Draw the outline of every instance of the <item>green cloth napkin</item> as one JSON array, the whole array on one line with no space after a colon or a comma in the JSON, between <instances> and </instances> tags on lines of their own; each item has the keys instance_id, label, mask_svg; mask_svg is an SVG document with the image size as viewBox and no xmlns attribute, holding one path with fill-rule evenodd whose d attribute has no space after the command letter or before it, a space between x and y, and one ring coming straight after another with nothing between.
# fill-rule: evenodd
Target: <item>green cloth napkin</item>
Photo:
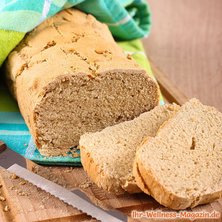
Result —
<instances>
[{"instance_id":1,"label":"green cloth napkin","mask_svg":"<svg viewBox=\"0 0 222 222\"><path fill-rule=\"evenodd\" d=\"M14 47L24 38L25 34L33 29L46 19L54 15L60 11L74 6L79 9L87 13L93 14L99 20L107 24L110 30L120 46L138 62L142 67L146 69L150 76L154 79L151 69L146 57L140 40L129 41L129 40L141 38L148 35L150 28L150 15L148 6L145 0L0 0L0 66ZM16 102L11 96L7 88L1 79L3 75L0 75L0 140L4 141L8 147L26 158L41 164L50 165L66 165L77 166L81 165L80 158L75 156L80 152L77 150L70 150L65 157L52 157L48 158L41 155L38 151L34 143L27 126L24 121L20 113Z\"/></svg>"},{"instance_id":2,"label":"green cloth napkin","mask_svg":"<svg viewBox=\"0 0 222 222\"><path fill-rule=\"evenodd\" d=\"M22 40L25 34L33 29L43 21L64 9L69 8L74 6L79 9L87 13L93 14L98 20L107 24L115 38L121 40L128 40L145 37L149 33L150 27L150 15L148 6L145 0L1 0L0 3L0 66L14 47Z\"/></svg>"}]
</instances>

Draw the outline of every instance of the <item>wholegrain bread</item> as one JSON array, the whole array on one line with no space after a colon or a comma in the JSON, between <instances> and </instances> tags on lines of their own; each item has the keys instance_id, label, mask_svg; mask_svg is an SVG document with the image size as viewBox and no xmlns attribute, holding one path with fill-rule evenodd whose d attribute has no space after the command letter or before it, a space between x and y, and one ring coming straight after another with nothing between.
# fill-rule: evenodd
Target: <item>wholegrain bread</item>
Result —
<instances>
[{"instance_id":1,"label":"wholegrain bread","mask_svg":"<svg viewBox=\"0 0 222 222\"><path fill-rule=\"evenodd\" d=\"M27 35L17 47L10 54L5 64L8 81L17 100L21 112L29 128L37 146L41 154L48 156L64 155L68 148L77 145L81 134L88 132L92 132L100 130L107 126L116 124L123 121L132 119L142 113L154 108L158 104L159 96L158 87L155 81L150 78L145 71L141 68L128 56L123 51L115 42L106 25L99 22L91 15L87 15L75 9L69 9L61 12L53 17L48 19Z\"/></svg>"},{"instance_id":2,"label":"wholegrain bread","mask_svg":"<svg viewBox=\"0 0 222 222\"><path fill-rule=\"evenodd\" d=\"M131 193L142 192L135 183L135 179L132 173L134 157L135 159L136 148L146 136L154 136L161 125L178 111L179 107L175 104L171 105L157 106L152 110L141 115L133 120L124 122L107 128L99 132L93 133L87 133L81 136L80 143L81 161L84 169L92 180L94 182L100 187L110 192L118 194L122 193L126 191Z\"/></svg>"},{"instance_id":3,"label":"wholegrain bread","mask_svg":"<svg viewBox=\"0 0 222 222\"><path fill-rule=\"evenodd\" d=\"M143 191L152 195L160 204L173 209L184 209L190 207L194 207L200 204L204 204L212 201L222 196L222 114L214 108L203 105L196 99L192 99L181 107L179 111L160 128L155 138L150 138L138 148L136 155L134 166L134 174L138 185Z\"/></svg>"}]
</instances>

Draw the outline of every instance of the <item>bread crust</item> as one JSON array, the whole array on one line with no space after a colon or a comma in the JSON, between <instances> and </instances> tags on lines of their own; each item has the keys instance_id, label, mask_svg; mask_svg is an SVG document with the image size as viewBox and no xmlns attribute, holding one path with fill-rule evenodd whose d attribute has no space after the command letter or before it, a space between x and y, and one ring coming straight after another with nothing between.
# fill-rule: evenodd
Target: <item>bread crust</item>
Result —
<instances>
[{"instance_id":1,"label":"bread crust","mask_svg":"<svg viewBox=\"0 0 222 222\"><path fill-rule=\"evenodd\" d=\"M138 170L137 164L135 162L133 165L133 174L135 178L137 186L145 193L148 195L150 195L150 192L148 188L142 178L139 171Z\"/></svg>"}]
</instances>

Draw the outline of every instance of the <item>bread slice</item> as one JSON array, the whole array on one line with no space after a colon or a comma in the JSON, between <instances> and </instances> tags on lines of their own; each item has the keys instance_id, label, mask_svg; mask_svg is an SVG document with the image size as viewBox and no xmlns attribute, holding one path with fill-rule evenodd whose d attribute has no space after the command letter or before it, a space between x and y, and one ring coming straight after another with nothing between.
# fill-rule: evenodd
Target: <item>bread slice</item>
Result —
<instances>
[{"instance_id":1,"label":"bread slice","mask_svg":"<svg viewBox=\"0 0 222 222\"><path fill-rule=\"evenodd\" d=\"M85 171L86 171L91 179L100 187L108 191L118 194L122 193L126 191L132 193L141 192L137 185L136 185L134 177L132 173L134 157L135 159L136 148L146 136L155 136L158 129L165 121L171 117L179 110L179 106L174 104L172 105L157 106L152 110L143 114L131 121L127 121L105 129L100 132L84 134L80 139L81 161Z\"/></svg>"},{"instance_id":2,"label":"bread slice","mask_svg":"<svg viewBox=\"0 0 222 222\"><path fill-rule=\"evenodd\" d=\"M160 204L173 209L184 209L190 207L194 207L200 204L204 204L212 201L218 198L222 197L222 114L214 108L203 105L196 99L192 99L183 105L178 113L167 122L158 132L155 138L151 138L146 142L137 150L134 168L134 173L138 186L145 192L149 192Z\"/></svg>"},{"instance_id":3,"label":"bread slice","mask_svg":"<svg viewBox=\"0 0 222 222\"><path fill-rule=\"evenodd\" d=\"M127 56L114 40L107 26L99 22L92 16L74 9L69 9L61 12L47 20L26 36L16 49L11 52L5 64L9 85L11 85L14 94L18 102L20 110L29 128L37 146L41 154L47 156L54 156L66 154L68 148L78 145L80 135L86 132L92 132L100 130L108 126L117 124L126 120L130 120L151 109L158 105L159 99L159 91L156 82L149 77L145 70L140 67L134 60Z\"/></svg>"}]
</instances>

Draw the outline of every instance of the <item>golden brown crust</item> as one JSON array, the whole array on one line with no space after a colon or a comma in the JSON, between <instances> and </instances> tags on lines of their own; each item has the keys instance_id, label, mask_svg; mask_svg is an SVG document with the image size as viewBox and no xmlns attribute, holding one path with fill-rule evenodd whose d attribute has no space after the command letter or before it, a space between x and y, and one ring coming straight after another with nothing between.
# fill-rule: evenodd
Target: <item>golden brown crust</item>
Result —
<instances>
[{"instance_id":1,"label":"golden brown crust","mask_svg":"<svg viewBox=\"0 0 222 222\"><path fill-rule=\"evenodd\" d=\"M35 90L41 92L43 87L53 79L66 73L61 73L61 65L66 65L66 72L74 73L77 75L80 73L86 73L94 76L95 74L111 70L113 67L117 68L140 69L138 65L133 60L129 60L120 47L115 43L113 38L106 25L99 22L91 15L87 15L75 9L68 9L70 10L65 10L48 19L26 36L18 46L10 54L7 60L6 65L7 75L14 87L14 94L17 95L17 88L16 79L25 75L30 82L29 86ZM46 70L44 78L36 78L36 74L41 77L41 70ZM61 56L65 58L63 64L58 61L61 57ZM35 75L29 72L36 67ZM94 46L92 43L92 38L96 40ZM36 73L38 69L40 74ZM66 11L70 12L71 14L66 13ZM65 18L69 20L64 20ZM37 95L32 96L38 96L38 92Z\"/></svg>"},{"instance_id":2,"label":"golden brown crust","mask_svg":"<svg viewBox=\"0 0 222 222\"><path fill-rule=\"evenodd\" d=\"M139 171L138 170L137 164L135 163L134 162L133 169L133 174L135 178L137 186L145 193L149 195L150 195L150 192L147 187L141 176Z\"/></svg>"}]
</instances>

